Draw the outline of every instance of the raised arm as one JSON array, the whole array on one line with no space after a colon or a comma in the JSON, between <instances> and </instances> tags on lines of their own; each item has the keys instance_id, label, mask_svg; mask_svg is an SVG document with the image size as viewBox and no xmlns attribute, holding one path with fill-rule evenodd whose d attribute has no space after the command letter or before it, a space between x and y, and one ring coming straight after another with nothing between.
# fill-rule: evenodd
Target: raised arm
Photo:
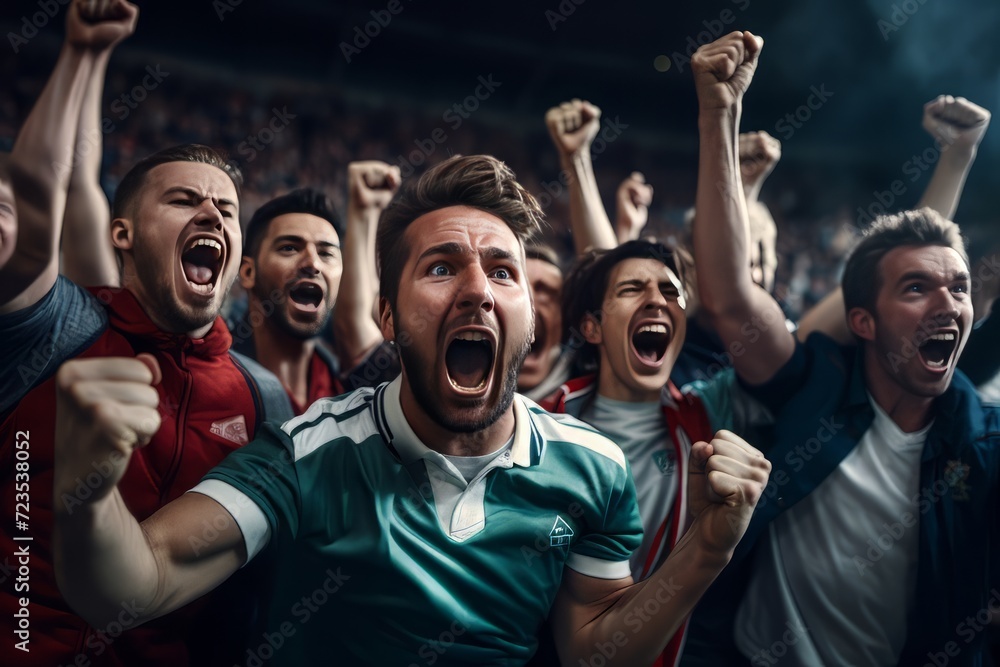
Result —
<instances>
[{"instance_id":1,"label":"raised arm","mask_svg":"<svg viewBox=\"0 0 1000 667\"><path fill-rule=\"evenodd\" d=\"M353 368L364 360L371 351L384 340L373 316L378 290L378 278L375 269L375 235L380 214L388 205L401 183L400 168L378 161L351 162L348 166L348 205L343 254L344 266L333 321L334 340L343 368Z\"/></svg>"},{"instance_id":2,"label":"raised arm","mask_svg":"<svg viewBox=\"0 0 1000 667\"><path fill-rule=\"evenodd\" d=\"M991 116L989 111L960 97L940 96L924 106L923 126L934 138L941 151L941 156L917 207L930 207L949 220L954 219L968 173L975 159L978 147L987 129ZM805 314L796 333L798 338L804 341L812 332L821 331L842 344L853 343L855 339L846 324L843 296L839 286Z\"/></svg>"},{"instance_id":3,"label":"raised arm","mask_svg":"<svg viewBox=\"0 0 1000 667\"><path fill-rule=\"evenodd\" d=\"M148 354L135 358L99 358L66 362L57 374L53 549L55 572L59 587L69 605L94 627L104 627L120 613L122 600L134 600L142 622L170 612L216 587L244 563L246 556L242 534L229 513L215 501L201 494L189 493L166 506L140 525L127 509L116 485L126 471L133 449L147 444L159 427L158 394L152 385L160 381L159 365ZM100 486L84 499L76 494L80 478L101 478ZM205 534L205 525L218 529L218 537L210 541L188 539Z\"/></svg>"},{"instance_id":4,"label":"raised arm","mask_svg":"<svg viewBox=\"0 0 1000 667\"><path fill-rule=\"evenodd\" d=\"M743 349L744 353L734 355L734 365L738 374L750 383L761 383L769 379L791 357L795 342L785 325L783 312L772 296L754 283L750 271L750 238L747 208L742 186L738 150L738 132L743 96L754 74L763 41L747 32L734 32L698 49L691 61L699 103L700 153L695 218L693 229L695 262L701 306L709 315L726 348L732 350Z\"/></svg>"},{"instance_id":5,"label":"raised arm","mask_svg":"<svg viewBox=\"0 0 1000 667\"><path fill-rule=\"evenodd\" d=\"M963 98L942 95L924 106L923 126L932 136L940 150L940 157L918 207L930 207L949 220L954 218L967 176L975 159L979 145L988 127L991 116L989 111Z\"/></svg>"},{"instance_id":6,"label":"raised arm","mask_svg":"<svg viewBox=\"0 0 1000 667\"><path fill-rule=\"evenodd\" d=\"M616 212L615 231L618 243L622 243L638 239L648 220L648 208L651 204L653 192L652 186L646 183L644 175L639 172L634 172L620 184L616 194Z\"/></svg>"},{"instance_id":7,"label":"raised arm","mask_svg":"<svg viewBox=\"0 0 1000 667\"><path fill-rule=\"evenodd\" d=\"M600 127L601 110L589 102L575 99L548 110L545 119L551 138L559 153L561 167L566 173L570 198L570 215L576 255L581 255L589 249L609 249L618 245L615 233L602 202L594 173L590 147Z\"/></svg>"},{"instance_id":8,"label":"raised arm","mask_svg":"<svg viewBox=\"0 0 1000 667\"><path fill-rule=\"evenodd\" d=\"M757 202L762 186L781 158L781 142L764 131L742 133L739 136L739 156L741 180L744 190L745 197L748 203Z\"/></svg>"},{"instance_id":9,"label":"raised arm","mask_svg":"<svg viewBox=\"0 0 1000 667\"><path fill-rule=\"evenodd\" d=\"M126 3L106 1L95 6L84 19L92 23L102 20L124 20L128 29L113 41L92 41L88 47L94 52L94 60L77 125L76 141L63 225L62 256L62 273L72 281L84 286L101 285L117 286L119 280L115 257L110 240L110 218L109 203L99 183L103 144L101 121L101 104L107 66L114 47L134 30L137 17L137 8ZM80 5L83 13L92 3Z\"/></svg>"},{"instance_id":10,"label":"raised arm","mask_svg":"<svg viewBox=\"0 0 1000 667\"><path fill-rule=\"evenodd\" d=\"M567 569L552 613L553 629L562 664L592 664L591 659L600 646L610 643L616 647L615 665L650 665L662 651L707 589L730 560L736 546L744 533L769 476L770 465L760 452L733 433L720 430L711 443L699 442L693 446L690 460L689 507L694 521L661 566L646 580L633 584L631 579L602 580Z\"/></svg>"},{"instance_id":11,"label":"raised arm","mask_svg":"<svg viewBox=\"0 0 1000 667\"><path fill-rule=\"evenodd\" d=\"M21 129L11 154L10 168L17 209L18 231L14 254L0 270L0 313L23 309L35 303L50 290L58 274L58 251L70 176L72 172L78 121L95 64L95 49L108 48L133 32L137 9L123 0L113 0L101 6L100 19L93 22L84 19L80 12L86 3L72 2L67 11L67 36L55 68L46 86Z\"/></svg>"}]
</instances>

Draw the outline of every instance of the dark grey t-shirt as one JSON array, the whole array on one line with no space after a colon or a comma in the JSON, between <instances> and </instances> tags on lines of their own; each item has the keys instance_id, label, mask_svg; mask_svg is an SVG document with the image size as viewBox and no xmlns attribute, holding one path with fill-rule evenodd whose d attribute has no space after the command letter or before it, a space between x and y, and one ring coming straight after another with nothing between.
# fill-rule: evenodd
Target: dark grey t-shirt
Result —
<instances>
[{"instance_id":1,"label":"dark grey t-shirt","mask_svg":"<svg viewBox=\"0 0 1000 667\"><path fill-rule=\"evenodd\" d=\"M100 302L87 291L60 275L51 290L35 304L27 308L0 316L0 416L4 416L33 388L52 376L63 362L79 354L95 342L108 325L107 314Z\"/></svg>"}]
</instances>

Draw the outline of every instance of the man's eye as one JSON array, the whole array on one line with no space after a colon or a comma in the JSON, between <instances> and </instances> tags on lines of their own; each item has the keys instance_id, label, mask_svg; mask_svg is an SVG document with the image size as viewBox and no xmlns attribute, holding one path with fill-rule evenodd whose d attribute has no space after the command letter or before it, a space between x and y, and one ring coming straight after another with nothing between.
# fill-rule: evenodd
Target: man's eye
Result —
<instances>
[{"instance_id":1,"label":"man's eye","mask_svg":"<svg viewBox=\"0 0 1000 667\"><path fill-rule=\"evenodd\" d=\"M498 268L493 273L494 277L500 280L508 280L512 279L512 275L510 271L504 268Z\"/></svg>"},{"instance_id":2,"label":"man's eye","mask_svg":"<svg viewBox=\"0 0 1000 667\"><path fill-rule=\"evenodd\" d=\"M956 293L968 293L969 289L967 284L961 283L963 284L957 284L953 286L952 291Z\"/></svg>"},{"instance_id":3,"label":"man's eye","mask_svg":"<svg viewBox=\"0 0 1000 667\"><path fill-rule=\"evenodd\" d=\"M447 266L443 264L435 264L430 268L429 274L435 276L446 276L450 274L450 272Z\"/></svg>"},{"instance_id":4,"label":"man's eye","mask_svg":"<svg viewBox=\"0 0 1000 667\"><path fill-rule=\"evenodd\" d=\"M915 293L920 293L922 290L922 285L918 283L914 283L907 286L905 291Z\"/></svg>"},{"instance_id":5,"label":"man's eye","mask_svg":"<svg viewBox=\"0 0 1000 667\"><path fill-rule=\"evenodd\" d=\"M285 244L278 247L278 252L293 252L297 250L297 248L290 244Z\"/></svg>"}]
</instances>

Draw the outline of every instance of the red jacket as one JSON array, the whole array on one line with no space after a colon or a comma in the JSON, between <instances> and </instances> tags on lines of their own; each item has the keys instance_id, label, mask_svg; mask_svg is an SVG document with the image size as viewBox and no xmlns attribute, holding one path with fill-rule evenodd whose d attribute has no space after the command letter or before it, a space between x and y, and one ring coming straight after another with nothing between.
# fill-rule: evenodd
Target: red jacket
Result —
<instances>
[{"instance_id":1,"label":"red jacket","mask_svg":"<svg viewBox=\"0 0 1000 667\"><path fill-rule=\"evenodd\" d=\"M135 621L130 601L124 601L119 623L95 630L68 609L57 588L52 565L51 546L55 404L54 377L28 392L0 427L0 558L7 557L15 572L0 578L0 634L4 637L0 655L19 664L56 665L184 665L189 663L188 630L204 625L197 614L212 606L212 600L195 603L180 611L123 634ZM130 356L146 351L157 358L164 378L158 387L162 425L148 446L136 451L119 486L127 506L140 521L192 487L227 454L247 442L256 429L257 412L247 381L228 355L232 338L220 317L202 340L161 331L151 322L133 295L125 289L91 290L108 302L109 329L79 357ZM25 506L15 504L15 494L26 490L15 482L15 464L23 459L23 442L27 442L30 488ZM28 598L29 654L12 647L21 640L14 632L25 623L13 615L21 609L20 598ZM80 478L75 495L55 500L71 506L87 497L93 484L87 483L101 474L99 463L91 473ZM16 555L28 547L27 581L18 581ZM18 529L17 519L26 520L28 529Z\"/></svg>"}]
</instances>

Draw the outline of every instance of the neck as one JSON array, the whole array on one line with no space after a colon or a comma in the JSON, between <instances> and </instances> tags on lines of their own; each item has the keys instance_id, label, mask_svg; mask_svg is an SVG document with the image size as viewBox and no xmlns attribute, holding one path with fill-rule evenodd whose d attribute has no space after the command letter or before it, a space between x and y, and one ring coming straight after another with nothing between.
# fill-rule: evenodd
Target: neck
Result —
<instances>
[{"instance_id":1,"label":"neck","mask_svg":"<svg viewBox=\"0 0 1000 667\"><path fill-rule=\"evenodd\" d=\"M894 380L879 363L875 357L876 353L872 345L864 345L864 371L867 388L873 399L894 423L905 433L915 432L927 426L932 418L931 409L935 398L915 395L907 391Z\"/></svg>"},{"instance_id":2,"label":"neck","mask_svg":"<svg viewBox=\"0 0 1000 667\"><path fill-rule=\"evenodd\" d=\"M250 319L253 330L256 361L275 374L300 405L308 405L309 370L316 343L315 339L301 339L290 336L280 330L260 311L259 304L251 304L251 313L258 313Z\"/></svg>"},{"instance_id":3,"label":"neck","mask_svg":"<svg viewBox=\"0 0 1000 667\"><path fill-rule=\"evenodd\" d=\"M602 359L598 376L598 395L602 397L625 402L638 403L647 403L658 402L661 388L652 389L630 386L620 380L611 367L607 359Z\"/></svg>"},{"instance_id":4,"label":"neck","mask_svg":"<svg viewBox=\"0 0 1000 667\"><path fill-rule=\"evenodd\" d=\"M513 436L515 423L513 406L509 407L502 417L491 425L471 433L458 433L447 429L432 419L422 408L414 396L404 367L400 393L400 401L404 417L417 437L429 448L441 454L449 456L483 456L497 451Z\"/></svg>"},{"instance_id":5,"label":"neck","mask_svg":"<svg viewBox=\"0 0 1000 667\"><path fill-rule=\"evenodd\" d=\"M215 318L207 324L194 330L185 331L179 330L168 322L162 319L157 309L146 306L154 301L146 297L141 284L136 281L130 281L126 278L130 273L126 270L122 285L122 289L127 289L133 296L149 320L161 331L174 334L186 335L193 339L201 339L205 337L215 324Z\"/></svg>"}]
</instances>

